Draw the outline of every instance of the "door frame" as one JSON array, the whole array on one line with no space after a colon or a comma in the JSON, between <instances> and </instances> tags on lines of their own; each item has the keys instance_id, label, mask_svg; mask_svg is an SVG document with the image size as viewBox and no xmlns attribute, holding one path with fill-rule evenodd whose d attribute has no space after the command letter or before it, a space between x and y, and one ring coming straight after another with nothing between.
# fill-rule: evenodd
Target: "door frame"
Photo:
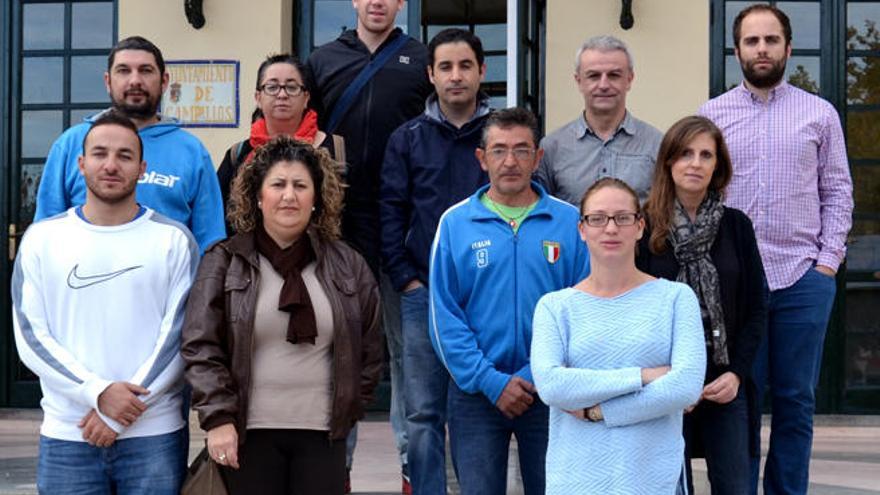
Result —
<instances>
[{"instance_id":1,"label":"door frame","mask_svg":"<svg viewBox=\"0 0 880 495\"><path fill-rule=\"evenodd\" d=\"M10 129L12 121L10 108L11 92L10 50L0 50L0 178L7 187L0 187L0 219L7 220L2 223L7 225L9 217L9 208L8 201L10 188L11 168ZM9 290L7 283L0 290L0 319L3 323L4 330L0 332L0 407L8 404L14 352L11 332L4 329L11 328L11 320ZM11 14L12 0L0 0L0 46L12 46L11 27ZM4 262L0 266L0 277L4 280L9 280L9 264ZM0 247L4 253L8 252L7 237L3 236Z\"/></svg>"}]
</instances>

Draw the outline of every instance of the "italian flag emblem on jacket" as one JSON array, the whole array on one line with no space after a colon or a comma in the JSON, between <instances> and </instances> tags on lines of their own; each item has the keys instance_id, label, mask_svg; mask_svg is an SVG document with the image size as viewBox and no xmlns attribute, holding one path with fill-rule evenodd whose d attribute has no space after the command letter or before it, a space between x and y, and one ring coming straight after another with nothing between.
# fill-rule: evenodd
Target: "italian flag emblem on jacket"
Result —
<instances>
[{"instance_id":1,"label":"italian flag emblem on jacket","mask_svg":"<svg viewBox=\"0 0 880 495\"><path fill-rule=\"evenodd\" d=\"M546 260L551 264L555 264L559 258L560 254L560 245L558 242L548 241L544 240L543 243L543 253Z\"/></svg>"}]
</instances>

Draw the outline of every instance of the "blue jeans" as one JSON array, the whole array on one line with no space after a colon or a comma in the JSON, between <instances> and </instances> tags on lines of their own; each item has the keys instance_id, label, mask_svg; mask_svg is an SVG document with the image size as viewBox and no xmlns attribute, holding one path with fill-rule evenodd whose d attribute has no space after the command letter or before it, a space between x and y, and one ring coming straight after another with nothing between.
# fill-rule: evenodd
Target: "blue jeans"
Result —
<instances>
[{"instance_id":1,"label":"blue jeans","mask_svg":"<svg viewBox=\"0 0 880 495\"><path fill-rule=\"evenodd\" d=\"M421 495L446 495L445 451L448 373L436 355L428 335L428 289L424 286L401 294L401 321L403 333L403 355L408 445L407 453L409 474L414 493Z\"/></svg>"},{"instance_id":2,"label":"blue jeans","mask_svg":"<svg viewBox=\"0 0 880 495\"><path fill-rule=\"evenodd\" d=\"M401 296L393 287L390 278L383 272L380 276L380 289L382 302L384 330L389 357L391 385L391 400L389 417L404 474L407 474L407 452L408 442L406 422L404 369L403 362L403 339L401 317Z\"/></svg>"},{"instance_id":3,"label":"blue jeans","mask_svg":"<svg viewBox=\"0 0 880 495\"><path fill-rule=\"evenodd\" d=\"M328 431L288 429L249 429L243 445L239 446L239 469L221 467L230 495L275 495L286 494L309 495L342 495L345 489L345 468L344 464L345 446L343 440L328 440Z\"/></svg>"},{"instance_id":4,"label":"blue jeans","mask_svg":"<svg viewBox=\"0 0 880 495\"><path fill-rule=\"evenodd\" d=\"M450 381L449 390L449 428L452 458L462 495L504 495L506 491L508 456L511 434L516 435L520 467L525 495L542 495L545 491L545 463L548 440L549 408L536 397L533 404L523 415L509 420L483 394L467 394Z\"/></svg>"},{"instance_id":5,"label":"blue jeans","mask_svg":"<svg viewBox=\"0 0 880 495\"><path fill-rule=\"evenodd\" d=\"M161 435L123 439L106 448L94 447L85 442L59 440L40 436L37 476L38 493L49 495L178 495L185 476L188 445L184 443L186 427L175 432Z\"/></svg>"},{"instance_id":6,"label":"blue jeans","mask_svg":"<svg viewBox=\"0 0 880 495\"><path fill-rule=\"evenodd\" d=\"M766 495L807 493L813 429L813 416L815 408L815 389L818 383L824 339L836 291L836 280L811 268L791 287L772 291L769 296L768 331L759 349L754 371L760 405L765 384L769 384L772 415L768 454L764 472L764 491ZM752 493L757 494L759 459L754 459L752 465ZM760 444L760 437L755 440Z\"/></svg>"},{"instance_id":7,"label":"blue jeans","mask_svg":"<svg viewBox=\"0 0 880 495\"><path fill-rule=\"evenodd\" d=\"M352 471L354 452L356 448L358 436L358 423L355 423L346 438L345 445L345 466L347 471Z\"/></svg>"},{"instance_id":8,"label":"blue jeans","mask_svg":"<svg viewBox=\"0 0 880 495\"><path fill-rule=\"evenodd\" d=\"M688 493L694 493L690 461L692 449L700 449L705 456L712 495L746 495L749 490L748 475L750 468L749 443L749 414L744 382L739 388L737 395L730 403L722 404L704 400L690 413L684 416L684 427L686 443L686 465Z\"/></svg>"}]
</instances>

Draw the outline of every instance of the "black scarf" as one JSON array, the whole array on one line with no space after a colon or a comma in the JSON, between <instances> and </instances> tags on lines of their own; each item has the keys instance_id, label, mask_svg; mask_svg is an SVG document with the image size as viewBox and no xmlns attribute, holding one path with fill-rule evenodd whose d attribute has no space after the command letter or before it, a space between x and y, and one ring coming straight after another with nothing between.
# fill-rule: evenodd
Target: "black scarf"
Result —
<instances>
[{"instance_id":1,"label":"black scarf","mask_svg":"<svg viewBox=\"0 0 880 495\"><path fill-rule=\"evenodd\" d=\"M709 253L716 237L724 210L720 196L716 191L710 191L697 210L695 221L691 222L683 206L676 199L669 238L674 250L674 255L680 266L677 281L688 284L698 296L703 320L706 343L712 350L712 360L715 365L724 366L729 365L729 359L723 309L721 304L720 287L718 272L711 259Z\"/></svg>"},{"instance_id":2,"label":"black scarf","mask_svg":"<svg viewBox=\"0 0 880 495\"><path fill-rule=\"evenodd\" d=\"M315 315L311 300L301 274L301 270L316 258L307 234L305 233L289 247L281 249L265 230L261 222L255 229L256 247L259 253L266 257L274 269L285 279L279 297L278 310L290 313L288 324L286 339L293 344L304 343L309 343L314 345L317 334Z\"/></svg>"}]
</instances>

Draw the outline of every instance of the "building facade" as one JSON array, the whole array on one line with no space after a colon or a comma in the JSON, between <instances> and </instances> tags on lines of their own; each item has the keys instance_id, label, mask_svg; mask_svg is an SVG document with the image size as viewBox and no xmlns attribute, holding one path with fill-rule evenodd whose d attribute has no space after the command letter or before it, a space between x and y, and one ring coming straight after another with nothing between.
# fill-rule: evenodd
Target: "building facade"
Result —
<instances>
[{"instance_id":1,"label":"building facade","mask_svg":"<svg viewBox=\"0 0 880 495\"><path fill-rule=\"evenodd\" d=\"M8 283L18 240L32 219L36 189L49 146L64 129L109 104L102 77L110 47L117 40L137 33L155 42L180 72L219 63L234 67L235 80L210 82L190 98L225 100L234 111L223 112L223 119L189 129L203 140L218 165L228 145L245 138L249 127L257 67L266 55L290 50L305 58L313 48L336 37L342 29L355 27L355 17L350 0L204 0L202 12L187 11L182 0L0 0L0 217L7 229L1 245L6 255L0 269L0 381L0 407L35 407L40 393L34 377L17 360L12 337ZM573 78L576 49L586 37L610 33L626 41L634 54L636 76L628 105L636 115L663 130L682 116L694 113L701 103L740 82L740 70L733 53L731 23L737 12L753 2L725 0L632 1L633 28L620 27L622 0L408 0L397 24L411 35L426 41L444 26L469 28L482 38L487 55L486 89L494 106L523 105L534 109L548 132L575 118L583 105ZM846 264L838 275L839 294L827 337L818 406L820 412L880 414L880 29L880 0L781 0L773 2L789 14L794 28L793 55L785 75L790 82L829 100L840 112L847 138L856 205ZM206 22L197 30L189 20L201 14ZM176 86L167 108L186 90Z\"/></svg>"}]
</instances>

